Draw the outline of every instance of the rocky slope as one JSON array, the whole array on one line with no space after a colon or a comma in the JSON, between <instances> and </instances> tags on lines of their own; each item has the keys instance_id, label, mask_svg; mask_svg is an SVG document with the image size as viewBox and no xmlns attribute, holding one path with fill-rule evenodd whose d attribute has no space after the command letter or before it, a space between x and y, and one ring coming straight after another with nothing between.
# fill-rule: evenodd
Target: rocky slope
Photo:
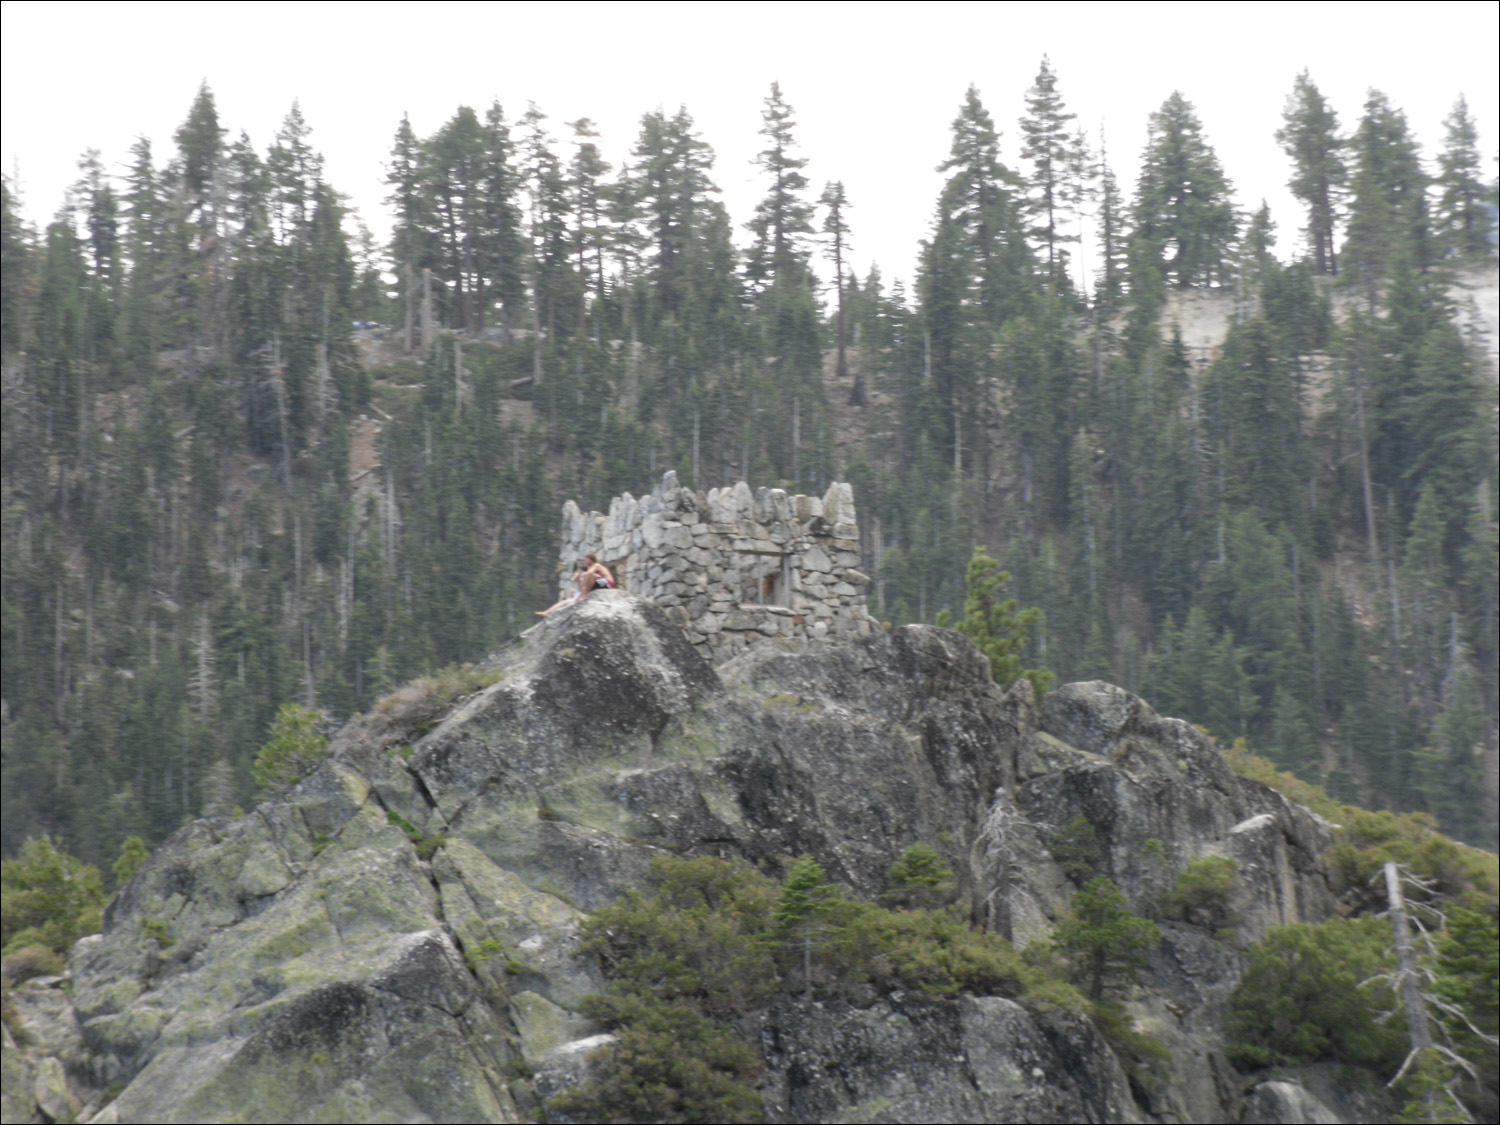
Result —
<instances>
[{"instance_id":1,"label":"rocky slope","mask_svg":"<svg viewBox=\"0 0 1500 1125\"><path fill-rule=\"evenodd\" d=\"M490 659L486 686L422 722L400 709L378 710L342 731L329 761L285 795L236 820L198 820L166 842L109 906L103 932L74 949L68 980L31 981L14 998L24 1047L5 1042L5 1119L118 1121L301 1120L515 1121L545 1116L544 1099L578 1079L608 1037L577 1013L580 997L603 988L597 967L577 952L580 917L639 883L654 853L737 855L770 868L806 851L849 891L873 897L899 851L919 839L942 850L972 903L990 900L995 873L975 835L997 794L1017 812L1009 918L1017 944L1046 936L1075 890L1043 841L1082 814L1103 846L1098 866L1144 911L1193 857L1222 854L1239 862L1232 942L1193 925L1168 923L1129 1008L1137 1023L1171 1047L1170 1079L1155 1092L1134 1090L1098 1030L1084 1017L1034 1012L998 996L937 1001L896 993L835 1002L786 997L761 1015L766 1120L968 1121L1307 1120L1332 1112L1303 1088L1283 1082L1250 1087L1221 1054L1221 1019L1248 945L1276 924L1329 917L1334 905L1319 862L1331 835L1315 815L1233 772L1200 732L1106 683L1067 684L1036 707L1026 683L1002 695L974 647L957 633L914 625L855 642L760 647L714 670L654 605L608 591L547 622Z\"/></svg>"}]
</instances>

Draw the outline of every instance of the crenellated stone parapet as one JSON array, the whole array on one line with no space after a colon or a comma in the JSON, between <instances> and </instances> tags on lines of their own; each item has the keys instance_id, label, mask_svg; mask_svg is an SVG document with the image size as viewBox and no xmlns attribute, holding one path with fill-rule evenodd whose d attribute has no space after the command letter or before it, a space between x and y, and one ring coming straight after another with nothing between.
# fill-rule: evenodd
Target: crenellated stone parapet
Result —
<instances>
[{"instance_id":1,"label":"crenellated stone parapet","mask_svg":"<svg viewBox=\"0 0 1500 1125\"><path fill-rule=\"evenodd\" d=\"M608 513L583 513L571 499L563 507L559 589L566 595L577 563L591 551L614 573L622 589L657 603L715 663L721 663L762 638L823 638L867 635L875 625L865 608L869 578L862 572L857 514L850 484L834 482L821 498L762 488L753 492L745 482L706 493L679 486L675 472L667 472L653 492L638 499L627 493L613 499Z\"/></svg>"}]
</instances>

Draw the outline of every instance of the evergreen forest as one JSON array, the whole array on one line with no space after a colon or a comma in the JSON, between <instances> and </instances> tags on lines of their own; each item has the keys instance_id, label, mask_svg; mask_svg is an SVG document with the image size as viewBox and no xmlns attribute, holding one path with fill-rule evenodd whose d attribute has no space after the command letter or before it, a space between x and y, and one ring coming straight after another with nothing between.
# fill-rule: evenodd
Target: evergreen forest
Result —
<instances>
[{"instance_id":1,"label":"evergreen forest","mask_svg":"<svg viewBox=\"0 0 1500 1125\"><path fill-rule=\"evenodd\" d=\"M895 625L963 611L969 559L982 546L1004 567L1005 596L1035 610L1023 663L1065 680L1108 679L1356 805L1427 814L1458 840L1496 847L1497 575L1496 361L1464 286L1495 285L1496 195L1464 100L1452 107L1441 152L1421 152L1403 110L1372 90L1356 120L1342 121L1306 72L1288 93L1278 139L1300 215L1244 211L1188 97L1173 93L1152 116L1137 183L1119 183L1102 139L1081 129L1045 59L1022 105L988 106L972 86L956 105L939 194L914 278L855 273L860 185L811 181L789 92L772 85L762 107L761 200L751 215L730 215L717 197L715 157L686 109L648 111L622 168L604 162L592 122L555 123L536 107L460 107L429 137L398 121L384 162L393 237L378 245L325 177L313 127L294 105L270 143L231 132L206 84L165 142L139 139L121 176L85 152L75 184L43 230L26 223L10 179L3 196L3 572L0 589L4 855L43 835L106 871L129 836L154 844L192 818L252 806L257 755L285 703L320 712L327 733L414 676L473 662L532 623L557 592L557 515L566 498L602 510L615 493L646 493L667 469L700 490L739 481L819 494L835 479L854 483L873 613ZM1181 316L1210 306L1224 316L1221 345L1191 346ZM1086 291L1076 281L1084 227L1098 256Z\"/></svg>"}]
</instances>

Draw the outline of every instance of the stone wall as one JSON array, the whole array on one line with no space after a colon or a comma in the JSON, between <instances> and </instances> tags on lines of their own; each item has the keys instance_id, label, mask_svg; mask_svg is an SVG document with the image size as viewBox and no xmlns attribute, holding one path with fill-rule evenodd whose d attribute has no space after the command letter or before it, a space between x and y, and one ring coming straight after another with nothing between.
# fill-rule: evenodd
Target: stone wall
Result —
<instances>
[{"instance_id":1,"label":"stone wall","mask_svg":"<svg viewBox=\"0 0 1500 1125\"><path fill-rule=\"evenodd\" d=\"M833 483L821 499L762 488L753 492L744 482L705 493L680 486L673 471L648 495L638 499L627 493L612 500L608 514L583 513L571 499L564 505L559 590L566 595L579 560L592 551L611 569L623 590L656 602L716 664L727 660L762 638L850 637L868 634L875 625L866 610L867 575L861 574L857 517L850 484Z\"/></svg>"}]
</instances>

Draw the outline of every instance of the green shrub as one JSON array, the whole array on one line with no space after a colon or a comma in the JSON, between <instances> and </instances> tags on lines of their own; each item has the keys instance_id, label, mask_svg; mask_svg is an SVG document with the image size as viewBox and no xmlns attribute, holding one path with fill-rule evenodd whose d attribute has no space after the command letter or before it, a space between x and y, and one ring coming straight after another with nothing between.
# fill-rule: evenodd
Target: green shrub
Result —
<instances>
[{"instance_id":1,"label":"green shrub","mask_svg":"<svg viewBox=\"0 0 1500 1125\"><path fill-rule=\"evenodd\" d=\"M414 825L398 812L394 810L387 810L386 815L387 823L398 828L414 844L419 842L423 837L421 832Z\"/></svg>"},{"instance_id":2,"label":"green shrub","mask_svg":"<svg viewBox=\"0 0 1500 1125\"><path fill-rule=\"evenodd\" d=\"M778 983L770 936L777 899L776 885L748 865L709 858L683 859L658 855L649 871L650 893L632 892L619 902L595 912L584 925L584 947L598 956L608 975L617 981L650 981L652 989L665 999L696 998L711 1015L735 1017L776 990Z\"/></svg>"},{"instance_id":3,"label":"green shrub","mask_svg":"<svg viewBox=\"0 0 1500 1125\"><path fill-rule=\"evenodd\" d=\"M167 949L175 944L175 940L171 937L166 923L158 919L143 919L140 925L140 929L143 936L152 941L161 949Z\"/></svg>"},{"instance_id":4,"label":"green shrub","mask_svg":"<svg viewBox=\"0 0 1500 1125\"><path fill-rule=\"evenodd\" d=\"M393 810L387 810L386 817L388 823L400 829L414 845L417 857L425 862L430 860L438 849L447 845L446 837L441 834L424 834L399 813Z\"/></svg>"},{"instance_id":5,"label":"green shrub","mask_svg":"<svg viewBox=\"0 0 1500 1125\"><path fill-rule=\"evenodd\" d=\"M0 949L5 955L28 946L41 946L64 956L78 938L100 931L103 900L102 881L98 869L63 852L46 835L26 840L17 858L0 862Z\"/></svg>"},{"instance_id":6,"label":"green shrub","mask_svg":"<svg viewBox=\"0 0 1500 1125\"><path fill-rule=\"evenodd\" d=\"M1223 755L1238 774L1268 785L1335 824L1335 846L1327 859L1334 872L1334 890L1343 893L1349 907L1384 909L1383 891L1371 885L1372 876L1388 861L1394 861L1432 883L1431 895L1481 910L1500 893L1500 857L1453 841L1437 831L1434 820L1425 814L1367 810L1334 801L1323 789L1278 769L1272 762L1249 751L1242 739Z\"/></svg>"},{"instance_id":7,"label":"green shrub","mask_svg":"<svg viewBox=\"0 0 1500 1125\"><path fill-rule=\"evenodd\" d=\"M881 901L890 906L923 909L931 909L952 903L955 893L955 883L952 870L933 849L923 843L917 842L907 847L889 869L887 876L887 889Z\"/></svg>"},{"instance_id":8,"label":"green shrub","mask_svg":"<svg viewBox=\"0 0 1500 1125\"><path fill-rule=\"evenodd\" d=\"M975 930L953 913L923 910L895 911L848 899L842 901L833 914L830 939L822 955L836 983L870 981L882 988L906 987L944 998L962 992L1021 996L1031 990L1039 975L1027 967L1011 945L992 933Z\"/></svg>"},{"instance_id":9,"label":"green shrub","mask_svg":"<svg viewBox=\"0 0 1500 1125\"><path fill-rule=\"evenodd\" d=\"M1275 929L1251 951L1250 962L1231 997L1226 1029L1227 1053L1232 1060L1251 1068L1330 1061L1369 1066L1384 1074L1394 1074L1406 1051L1405 1026L1397 1020L1377 1024L1378 1017L1396 1006L1387 983L1363 983L1392 968L1390 923L1373 917L1353 920L1335 919L1317 925L1297 924Z\"/></svg>"},{"instance_id":10,"label":"green shrub","mask_svg":"<svg viewBox=\"0 0 1500 1125\"><path fill-rule=\"evenodd\" d=\"M1473 1084L1465 1084L1465 1099L1480 1120L1495 1120L1500 1091L1500 1055L1495 1050L1495 1037L1500 1030L1500 926L1493 911L1483 914L1458 907L1448 909L1447 926L1437 942L1437 958L1428 964L1437 972L1433 990L1450 1008L1432 1013L1442 1024L1451 1046L1477 1068Z\"/></svg>"},{"instance_id":11,"label":"green shrub","mask_svg":"<svg viewBox=\"0 0 1500 1125\"><path fill-rule=\"evenodd\" d=\"M1475 1119L1455 1098L1450 1087L1456 1069L1437 1049L1429 1047L1422 1051L1397 1087L1406 1099L1394 1120L1401 1125L1467 1125Z\"/></svg>"},{"instance_id":12,"label":"green shrub","mask_svg":"<svg viewBox=\"0 0 1500 1125\"><path fill-rule=\"evenodd\" d=\"M471 972L477 971L478 967L494 958L503 957L505 953L504 946L495 938L485 938L475 944L465 952L465 960Z\"/></svg>"},{"instance_id":13,"label":"green shrub","mask_svg":"<svg viewBox=\"0 0 1500 1125\"><path fill-rule=\"evenodd\" d=\"M1202 856L1191 860L1180 874L1173 888L1161 897L1158 904L1164 915L1215 930L1222 928L1229 919L1230 903L1239 866L1233 859L1216 856Z\"/></svg>"},{"instance_id":14,"label":"green shrub","mask_svg":"<svg viewBox=\"0 0 1500 1125\"><path fill-rule=\"evenodd\" d=\"M758 1120L762 1106L753 1084L760 1069L759 1052L733 1029L736 1022L788 988L836 995L857 985L910 989L943 998L964 991L1027 997L1033 1005L1083 1011L1087 1006L1072 987L1025 961L1005 940L973 929L952 911L887 908L846 897L828 881L821 867L806 855L791 865L781 887L743 862L659 856L652 861L647 888L590 915L583 925L584 948L596 954L610 982L609 993L586 1000L585 1012L610 1027L620 1038L587 1084L548 1103L550 1111L579 1120L629 1121ZM942 885L948 874L933 852L907 849L904 877L922 889Z\"/></svg>"},{"instance_id":15,"label":"green shrub","mask_svg":"<svg viewBox=\"0 0 1500 1125\"><path fill-rule=\"evenodd\" d=\"M121 851L113 865L116 887L123 887L145 863L149 856L146 844L140 836L130 835L122 843Z\"/></svg>"},{"instance_id":16,"label":"green shrub","mask_svg":"<svg viewBox=\"0 0 1500 1125\"><path fill-rule=\"evenodd\" d=\"M1500 1030L1500 926L1494 913L1484 914L1453 906L1448 912L1447 925L1438 942L1437 980L1434 988L1443 1000L1460 1008L1473 1028L1450 1016L1447 1020L1450 1033L1459 1039L1488 1036L1492 1039ZM1470 1053L1478 1057L1478 1043Z\"/></svg>"},{"instance_id":17,"label":"green shrub","mask_svg":"<svg viewBox=\"0 0 1500 1125\"><path fill-rule=\"evenodd\" d=\"M584 924L584 948L596 954L611 982L609 994L587 998L584 1011L613 1029L620 1039L589 1082L550 1101L548 1111L581 1121L760 1121L762 1104L753 1084L761 1069L759 1052L736 1033L728 1023L779 987L770 938L778 897L774 883L741 862L657 856L651 864L648 893L632 892L615 904L595 912Z\"/></svg>"},{"instance_id":18,"label":"green shrub","mask_svg":"<svg viewBox=\"0 0 1500 1125\"><path fill-rule=\"evenodd\" d=\"M628 993L591 997L584 1005L585 1014L615 1027L619 1040L599 1073L581 1086L549 1101L549 1116L558 1115L580 1121L621 1122L761 1122L762 1102L754 1083L762 1068L759 1051L729 1028L705 1015L693 1001Z\"/></svg>"},{"instance_id":19,"label":"green shrub","mask_svg":"<svg viewBox=\"0 0 1500 1125\"><path fill-rule=\"evenodd\" d=\"M296 704L283 704L270 724L270 737L257 754L252 770L252 775L257 785L273 792L290 787L311 772L328 756L328 739L319 728L324 719L320 713Z\"/></svg>"}]
</instances>

